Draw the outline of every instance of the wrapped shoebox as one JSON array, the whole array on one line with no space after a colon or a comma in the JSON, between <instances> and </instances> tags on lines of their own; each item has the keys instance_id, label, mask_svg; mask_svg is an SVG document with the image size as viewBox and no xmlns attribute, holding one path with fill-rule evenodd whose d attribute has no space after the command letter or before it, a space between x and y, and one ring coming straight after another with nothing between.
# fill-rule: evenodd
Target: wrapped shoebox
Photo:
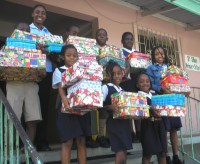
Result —
<instances>
[{"instance_id":1,"label":"wrapped shoebox","mask_svg":"<svg viewBox=\"0 0 200 164\"><path fill-rule=\"evenodd\" d=\"M6 49L5 52L0 52L0 80L5 81L31 81L41 81L46 75L46 55L41 53L42 52L38 53L40 51L36 50L37 52L30 52L19 50Z\"/></svg>"},{"instance_id":2,"label":"wrapped shoebox","mask_svg":"<svg viewBox=\"0 0 200 164\"><path fill-rule=\"evenodd\" d=\"M45 44L49 45L50 44L52 43L57 44L63 44L63 40L62 36L55 35L49 34L44 34L43 37Z\"/></svg>"},{"instance_id":3,"label":"wrapped shoebox","mask_svg":"<svg viewBox=\"0 0 200 164\"><path fill-rule=\"evenodd\" d=\"M100 65L95 61L90 61L86 62L82 61L78 61L71 67L65 71L62 75L62 86L67 86L72 85L78 81L82 79L94 80L101 81L103 80L103 75L102 73L103 69L101 65Z\"/></svg>"},{"instance_id":4,"label":"wrapped shoebox","mask_svg":"<svg viewBox=\"0 0 200 164\"><path fill-rule=\"evenodd\" d=\"M185 106L185 95L181 94L166 94L162 95L156 95L152 96L151 102L152 100L152 106L157 105L161 106L166 105L181 106Z\"/></svg>"},{"instance_id":5,"label":"wrapped shoebox","mask_svg":"<svg viewBox=\"0 0 200 164\"><path fill-rule=\"evenodd\" d=\"M96 55L96 56L99 55L99 49L96 44L96 40L94 39L81 37L75 36L69 36L67 40L67 44L73 44L77 49L78 53L82 53Z\"/></svg>"},{"instance_id":6,"label":"wrapped shoebox","mask_svg":"<svg viewBox=\"0 0 200 164\"><path fill-rule=\"evenodd\" d=\"M147 106L147 102L146 95L144 93L140 92L136 93L130 92L119 92L121 93L116 93L111 95L112 104L114 104L118 106L134 106L136 107Z\"/></svg>"},{"instance_id":7,"label":"wrapped shoebox","mask_svg":"<svg viewBox=\"0 0 200 164\"><path fill-rule=\"evenodd\" d=\"M84 108L73 108L73 110L67 110L64 108L64 104L62 104L61 112L64 113L76 115L84 115L92 110L92 108L82 109Z\"/></svg>"},{"instance_id":8,"label":"wrapped shoebox","mask_svg":"<svg viewBox=\"0 0 200 164\"><path fill-rule=\"evenodd\" d=\"M101 58L107 56L112 56L116 58L120 58L118 59L124 58L123 52L122 49L117 48L116 46L111 45L107 45L103 47L99 50L99 57Z\"/></svg>"},{"instance_id":9,"label":"wrapped shoebox","mask_svg":"<svg viewBox=\"0 0 200 164\"><path fill-rule=\"evenodd\" d=\"M176 93L185 93L183 94L188 93L188 95L191 91L191 88L186 84L176 84L168 83L167 82L166 87L168 87L171 92Z\"/></svg>"},{"instance_id":10,"label":"wrapped shoebox","mask_svg":"<svg viewBox=\"0 0 200 164\"><path fill-rule=\"evenodd\" d=\"M30 40L25 40L14 38L7 38L6 41L6 45L8 46L12 46L22 48L32 49L36 49L36 41Z\"/></svg>"},{"instance_id":11,"label":"wrapped shoebox","mask_svg":"<svg viewBox=\"0 0 200 164\"><path fill-rule=\"evenodd\" d=\"M177 117L184 117L186 114L186 108L185 106L181 106L165 105L161 106L157 105L155 105L155 109L157 109L157 110L161 117L162 116Z\"/></svg>"},{"instance_id":12,"label":"wrapped shoebox","mask_svg":"<svg viewBox=\"0 0 200 164\"><path fill-rule=\"evenodd\" d=\"M137 52L133 52L126 57L127 58L129 62L131 67L134 68L145 68L145 69L152 64L151 59L151 55L149 54L145 54Z\"/></svg>"},{"instance_id":13,"label":"wrapped shoebox","mask_svg":"<svg viewBox=\"0 0 200 164\"><path fill-rule=\"evenodd\" d=\"M117 108L121 111L120 112L119 114L113 113L113 118L116 119L137 119L141 118L148 117L150 116L149 111L149 107L147 106L142 108L140 107L132 107L126 106L128 107L124 106L126 107L121 107Z\"/></svg>"},{"instance_id":14,"label":"wrapped shoebox","mask_svg":"<svg viewBox=\"0 0 200 164\"><path fill-rule=\"evenodd\" d=\"M85 80L84 79L76 83L72 86L67 89L68 93L68 97L70 102L70 107L77 108L86 108L90 107L94 108L95 107L102 107L103 105L103 97L101 87L101 83L102 82L98 81Z\"/></svg>"},{"instance_id":15,"label":"wrapped shoebox","mask_svg":"<svg viewBox=\"0 0 200 164\"><path fill-rule=\"evenodd\" d=\"M95 54L91 54L79 53L78 56L78 60L81 61L87 62L96 61L96 55Z\"/></svg>"},{"instance_id":16,"label":"wrapped shoebox","mask_svg":"<svg viewBox=\"0 0 200 164\"><path fill-rule=\"evenodd\" d=\"M121 93L116 93L111 95L111 98L112 104L117 105L120 112L119 114L114 113L113 116L113 118L124 118L122 119L131 118L136 119L142 117L149 117L149 105L148 107L147 102L146 95L142 92L135 93L129 92L119 92Z\"/></svg>"},{"instance_id":17,"label":"wrapped shoebox","mask_svg":"<svg viewBox=\"0 0 200 164\"><path fill-rule=\"evenodd\" d=\"M188 80L183 77L179 75L175 75L171 74L165 77L161 80L161 85L164 86L165 86L170 83L173 84L188 84Z\"/></svg>"},{"instance_id":18,"label":"wrapped shoebox","mask_svg":"<svg viewBox=\"0 0 200 164\"><path fill-rule=\"evenodd\" d=\"M30 40L41 43L42 44L44 44L43 39L43 37L29 33L29 32L22 31L17 29L15 29L11 36L11 38L13 38L25 40Z\"/></svg>"}]
</instances>

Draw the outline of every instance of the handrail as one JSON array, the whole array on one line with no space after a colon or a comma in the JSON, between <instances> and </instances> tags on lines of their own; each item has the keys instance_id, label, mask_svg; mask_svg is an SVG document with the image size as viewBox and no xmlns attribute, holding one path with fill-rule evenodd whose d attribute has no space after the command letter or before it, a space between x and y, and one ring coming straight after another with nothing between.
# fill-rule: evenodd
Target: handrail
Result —
<instances>
[{"instance_id":1,"label":"handrail","mask_svg":"<svg viewBox=\"0 0 200 164\"><path fill-rule=\"evenodd\" d=\"M7 113L9 117L9 120L11 120L17 132L18 132L21 139L23 143L25 148L27 149L28 153L31 158L32 161L36 164L43 164L43 163L40 157L35 148L28 137L25 131L21 125L21 124L13 110L8 101L4 95L1 89L0 90L0 102L1 100L5 107L5 110L7 110Z\"/></svg>"},{"instance_id":2,"label":"handrail","mask_svg":"<svg viewBox=\"0 0 200 164\"><path fill-rule=\"evenodd\" d=\"M200 102L200 100L197 99L190 96L187 97L190 98L196 101Z\"/></svg>"}]
</instances>

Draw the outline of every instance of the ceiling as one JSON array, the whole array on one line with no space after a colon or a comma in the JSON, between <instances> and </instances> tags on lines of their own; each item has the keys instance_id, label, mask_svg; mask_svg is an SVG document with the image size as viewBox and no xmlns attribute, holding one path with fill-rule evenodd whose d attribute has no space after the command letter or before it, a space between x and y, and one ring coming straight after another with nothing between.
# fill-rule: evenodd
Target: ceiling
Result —
<instances>
[{"instance_id":1,"label":"ceiling","mask_svg":"<svg viewBox=\"0 0 200 164\"><path fill-rule=\"evenodd\" d=\"M185 30L196 30L200 29L200 16L186 10L178 7L170 3L166 2L163 0L120 0L122 1L132 5L135 6L139 7L142 16L146 16L150 15L159 14L165 17L170 18L179 22L183 23L185 26ZM174 1L176 0L171 0ZM199 8L200 10L200 5Z\"/></svg>"}]
</instances>

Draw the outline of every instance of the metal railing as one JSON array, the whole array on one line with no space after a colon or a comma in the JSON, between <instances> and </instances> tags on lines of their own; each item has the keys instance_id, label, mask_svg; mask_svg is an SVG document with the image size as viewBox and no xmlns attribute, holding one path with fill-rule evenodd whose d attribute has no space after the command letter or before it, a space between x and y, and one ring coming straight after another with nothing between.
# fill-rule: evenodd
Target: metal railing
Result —
<instances>
[{"instance_id":1,"label":"metal railing","mask_svg":"<svg viewBox=\"0 0 200 164\"><path fill-rule=\"evenodd\" d=\"M28 137L21 124L10 105L3 93L1 89L0 90L0 163L3 164L8 164L6 163L13 164L17 164L24 163L28 164L30 163L39 164L43 164L43 163L37 152L35 148ZM22 144L20 144L20 143L20 138L22 142Z\"/></svg>"},{"instance_id":2,"label":"metal railing","mask_svg":"<svg viewBox=\"0 0 200 164\"><path fill-rule=\"evenodd\" d=\"M186 117L182 119L183 127L180 132L180 138L181 142L180 149L179 149L182 154L184 158L188 157L193 161L200 164L200 88L195 87L191 87L192 89L192 91L189 97L187 98L186 105L187 108Z\"/></svg>"}]
</instances>

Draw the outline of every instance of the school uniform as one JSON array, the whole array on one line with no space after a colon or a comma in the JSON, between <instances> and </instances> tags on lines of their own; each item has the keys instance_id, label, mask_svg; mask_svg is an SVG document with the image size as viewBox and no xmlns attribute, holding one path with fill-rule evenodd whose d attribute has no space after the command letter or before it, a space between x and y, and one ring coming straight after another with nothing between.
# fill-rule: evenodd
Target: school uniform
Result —
<instances>
[{"instance_id":1,"label":"school uniform","mask_svg":"<svg viewBox=\"0 0 200 164\"><path fill-rule=\"evenodd\" d=\"M146 156L153 155L157 155L161 153L166 153L167 151L166 133L164 124L162 119L160 118L155 118L151 116L150 118L144 119L141 122L141 142L143 150L143 155ZM151 105L151 99L152 95L149 91L148 95L146 92L147 101L148 105L152 106Z\"/></svg>"},{"instance_id":2,"label":"school uniform","mask_svg":"<svg viewBox=\"0 0 200 164\"><path fill-rule=\"evenodd\" d=\"M149 75L152 85L152 89L156 91L159 94L163 94L163 91L162 91L160 82L162 77L161 76L161 72L166 70L168 66L167 64L159 65L161 64L155 63L154 64L148 67L147 70L147 74ZM163 117L163 119L166 131L170 131L174 130L179 131L182 126L182 125L180 117Z\"/></svg>"},{"instance_id":3,"label":"school uniform","mask_svg":"<svg viewBox=\"0 0 200 164\"><path fill-rule=\"evenodd\" d=\"M131 128L130 123L128 119L113 119L113 116L111 111L108 111L109 115L108 119L107 120L107 130L110 141L111 149L114 152L125 151L131 149L132 149L132 143L131 132ZM123 90L119 87L118 87L111 83L109 83L107 84L102 86L103 98L104 102L104 106L111 105L111 95L118 92L122 91Z\"/></svg>"},{"instance_id":4,"label":"school uniform","mask_svg":"<svg viewBox=\"0 0 200 164\"><path fill-rule=\"evenodd\" d=\"M64 113L61 112L61 110L62 104L60 100L57 110L57 122L56 120L57 127L59 134L60 139L62 143L77 137L82 136L90 136L91 134L91 128L90 113L88 113L82 116ZM65 66L61 66L63 67L56 68L53 74L52 88L57 89L58 87L58 83L61 83L62 73L68 68ZM67 92L66 90L66 94L67 96Z\"/></svg>"}]
</instances>

